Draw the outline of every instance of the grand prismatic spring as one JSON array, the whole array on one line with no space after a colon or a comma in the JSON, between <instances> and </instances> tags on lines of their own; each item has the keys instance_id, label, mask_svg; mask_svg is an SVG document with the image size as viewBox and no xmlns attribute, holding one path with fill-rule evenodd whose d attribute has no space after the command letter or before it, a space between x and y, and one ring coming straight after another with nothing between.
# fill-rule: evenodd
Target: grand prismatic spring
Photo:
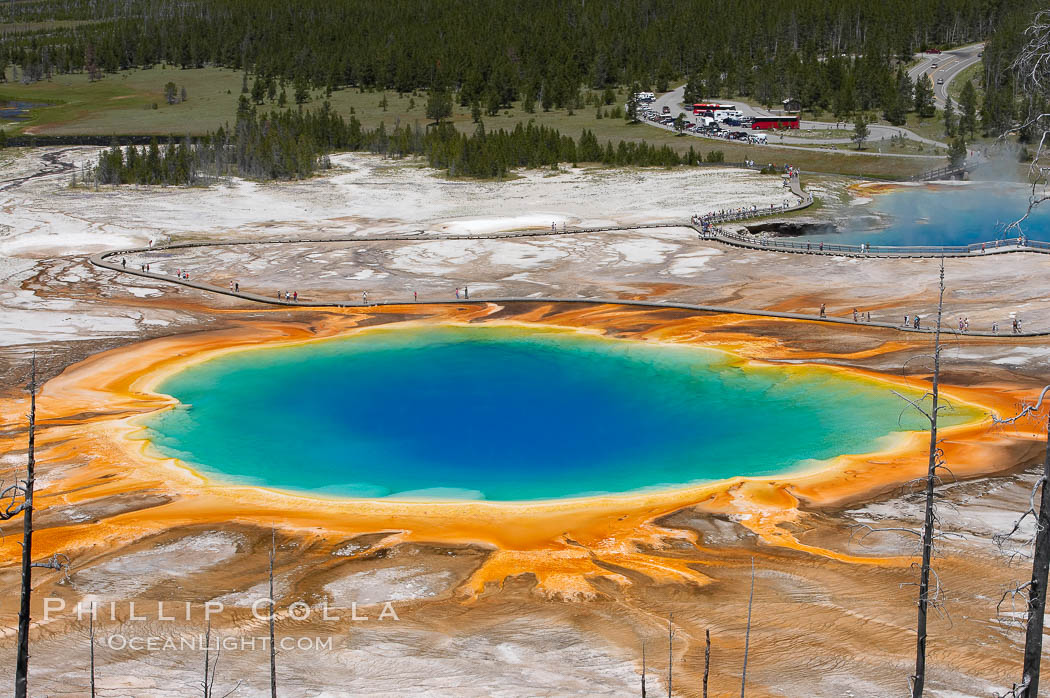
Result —
<instances>
[{"instance_id":1,"label":"grand prismatic spring","mask_svg":"<svg viewBox=\"0 0 1050 698\"><path fill-rule=\"evenodd\" d=\"M578 333L512 328L433 327L421 329L375 330L349 337L286 347L240 351L193 366L165 380L156 390L178 398L180 405L145 418L146 435L163 457L175 457L220 480L349 497L465 498L509 501L546 499L669 488L737 476L767 476L797 470L838 455L878 450L898 431L922 428L885 386L820 368L742 366L729 355L715 350L599 338ZM959 409L943 421L948 426L980 416L971 409Z\"/></svg>"}]
</instances>

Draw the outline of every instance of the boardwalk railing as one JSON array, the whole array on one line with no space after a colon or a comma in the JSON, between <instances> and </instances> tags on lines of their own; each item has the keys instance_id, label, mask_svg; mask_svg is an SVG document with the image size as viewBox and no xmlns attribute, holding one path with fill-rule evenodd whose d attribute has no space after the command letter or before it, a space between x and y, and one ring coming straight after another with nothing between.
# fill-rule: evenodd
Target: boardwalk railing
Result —
<instances>
[{"instance_id":1,"label":"boardwalk railing","mask_svg":"<svg viewBox=\"0 0 1050 698\"><path fill-rule=\"evenodd\" d=\"M749 234L730 231L715 227L699 229L700 239L717 241L732 245L754 249L776 250L808 254L843 255L862 257L892 256L903 257L964 256L1023 251L1050 253L1050 243L1022 238L1011 238L960 246L884 246L830 243L826 242L803 242L778 238L762 238Z\"/></svg>"},{"instance_id":2,"label":"boardwalk railing","mask_svg":"<svg viewBox=\"0 0 1050 698\"><path fill-rule=\"evenodd\" d=\"M975 165L971 164L964 164L959 166L954 166L950 165L921 173L912 177L910 181L932 181L952 178L966 174L970 170L974 169Z\"/></svg>"},{"instance_id":3,"label":"boardwalk railing","mask_svg":"<svg viewBox=\"0 0 1050 698\"><path fill-rule=\"evenodd\" d=\"M788 177L787 181L791 194L798 199L795 203L790 205L772 206L768 209L756 206L750 207L741 207L694 216L691 223L699 229L724 223L741 221L796 211L809 207L814 201L813 195L801 189L798 175Z\"/></svg>"}]
</instances>

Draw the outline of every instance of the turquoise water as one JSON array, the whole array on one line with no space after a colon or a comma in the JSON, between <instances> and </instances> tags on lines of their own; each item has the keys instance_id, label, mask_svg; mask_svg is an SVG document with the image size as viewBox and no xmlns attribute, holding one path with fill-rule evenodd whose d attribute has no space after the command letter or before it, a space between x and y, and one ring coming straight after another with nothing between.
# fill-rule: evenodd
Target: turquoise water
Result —
<instances>
[{"instance_id":1,"label":"turquoise water","mask_svg":"<svg viewBox=\"0 0 1050 698\"><path fill-rule=\"evenodd\" d=\"M340 496L533 500L672 487L742 475L772 475L807 466L811 460L873 450L898 426L901 402L884 387L823 369L741 368L719 351L606 339L559 331L487 327L436 327L421 329L375 330L353 337L289 347L248 350L213 359L168 378L158 389L179 399L181 406L146 418L147 435L161 454L181 459L222 481ZM922 428L912 419L904 428Z\"/></svg>"},{"instance_id":2,"label":"turquoise water","mask_svg":"<svg viewBox=\"0 0 1050 698\"><path fill-rule=\"evenodd\" d=\"M963 245L992 241L1003 236L1003 226L1022 217L1027 209L1030 188L1006 182L993 185L977 184L949 186L905 188L874 196L871 204L855 207L855 214L879 213L892 221L885 229L872 230L867 223L860 221L848 223L840 233L806 236L804 240L820 240L850 244L868 243L872 245ZM1050 206L1035 209L1032 216L1022 225L1022 229L1031 240L1050 241ZM1016 233L1010 233L1008 237L1017 237Z\"/></svg>"}]
</instances>

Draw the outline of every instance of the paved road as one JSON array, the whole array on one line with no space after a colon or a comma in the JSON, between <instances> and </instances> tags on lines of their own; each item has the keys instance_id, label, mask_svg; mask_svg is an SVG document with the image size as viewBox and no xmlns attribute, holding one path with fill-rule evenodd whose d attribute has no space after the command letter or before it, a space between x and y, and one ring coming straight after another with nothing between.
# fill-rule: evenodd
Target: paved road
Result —
<instances>
[{"instance_id":1,"label":"paved road","mask_svg":"<svg viewBox=\"0 0 1050 698\"><path fill-rule=\"evenodd\" d=\"M926 72L934 84L934 97L937 108L943 109L946 103L950 83L961 73L968 68L980 62L984 47L983 42L943 52L939 54L920 54L918 63L908 71L909 76L913 81ZM943 80L943 84L937 84L938 79Z\"/></svg>"},{"instance_id":2,"label":"paved road","mask_svg":"<svg viewBox=\"0 0 1050 698\"><path fill-rule=\"evenodd\" d=\"M785 147L808 145L834 145L852 143L851 138L853 127L851 123L839 123L816 121L803 121L799 124L803 130L842 130L842 136L823 138L785 135L782 137L768 132L770 144ZM933 156L923 155L871 152L870 147L880 140L902 135L908 139L936 147L948 147L945 143L923 137L907 129L877 124L873 124L869 126L869 150L859 154L897 157L928 158ZM653 103L653 107L659 114L666 105L673 116L683 112L691 121L693 116L691 107L687 108L683 103L684 85L672 91L659 96ZM737 100L717 99L705 100L709 101L734 104L746 117L773 116L780 115L771 111ZM754 133L747 129L728 127L727 130ZM669 129L653 122L645 121L649 125ZM845 154L851 151L835 151Z\"/></svg>"}]
</instances>

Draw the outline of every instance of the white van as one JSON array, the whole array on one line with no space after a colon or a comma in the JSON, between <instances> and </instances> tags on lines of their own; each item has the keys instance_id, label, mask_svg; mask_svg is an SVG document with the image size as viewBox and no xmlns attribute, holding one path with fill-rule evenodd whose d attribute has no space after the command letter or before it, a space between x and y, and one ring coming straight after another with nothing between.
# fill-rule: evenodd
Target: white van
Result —
<instances>
[{"instance_id":1,"label":"white van","mask_svg":"<svg viewBox=\"0 0 1050 698\"><path fill-rule=\"evenodd\" d=\"M726 110L716 110L713 114L714 119L719 122L723 121L727 118L730 118L732 113Z\"/></svg>"},{"instance_id":2,"label":"white van","mask_svg":"<svg viewBox=\"0 0 1050 698\"><path fill-rule=\"evenodd\" d=\"M767 144L767 134L761 133L751 135L751 141L756 144Z\"/></svg>"}]
</instances>

